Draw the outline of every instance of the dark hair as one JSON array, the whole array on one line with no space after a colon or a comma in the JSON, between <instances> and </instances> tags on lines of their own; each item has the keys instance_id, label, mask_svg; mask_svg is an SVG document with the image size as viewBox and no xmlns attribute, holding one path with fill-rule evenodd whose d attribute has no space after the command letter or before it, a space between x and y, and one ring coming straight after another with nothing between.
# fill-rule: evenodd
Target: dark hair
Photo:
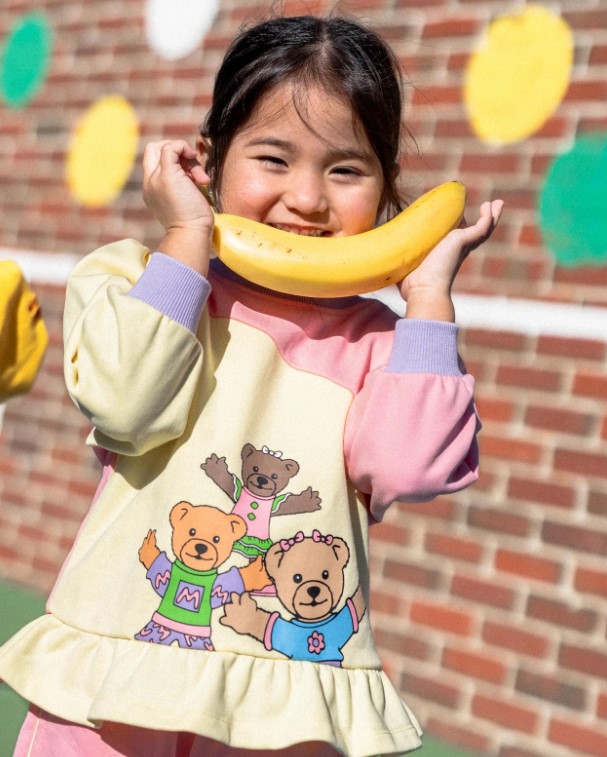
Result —
<instances>
[{"instance_id":1,"label":"dark hair","mask_svg":"<svg viewBox=\"0 0 607 757\"><path fill-rule=\"evenodd\" d=\"M233 42L226 54L216 76L212 105L199 132L210 144L206 169L215 191L220 193L219 177L228 149L235 134L249 118L262 97L274 87L288 81L305 86L316 84L349 102L381 165L384 181L384 192L380 209L390 216L402 209L403 204L397 188L402 114L402 77L395 56L379 35L358 22L337 16L329 17L300 16L273 18L242 32Z\"/></svg>"}]
</instances>

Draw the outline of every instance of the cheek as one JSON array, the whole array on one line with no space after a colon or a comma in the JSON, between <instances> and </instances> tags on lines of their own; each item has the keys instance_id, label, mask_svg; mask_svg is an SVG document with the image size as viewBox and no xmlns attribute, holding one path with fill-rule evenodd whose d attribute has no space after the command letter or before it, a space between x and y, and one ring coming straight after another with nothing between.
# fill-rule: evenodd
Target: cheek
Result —
<instances>
[{"instance_id":1,"label":"cheek","mask_svg":"<svg viewBox=\"0 0 607 757\"><path fill-rule=\"evenodd\" d=\"M365 232L373 228L376 224L376 220L379 208L380 196L374 192L370 192L362 194L348 197L347 195L338 200L342 222L342 228L344 235L348 236Z\"/></svg>"},{"instance_id":2,"label":"cheek","mask_svg":"<svg viewBox=\"0 0 607 757\"><path fill-rule=\"evenodd\" d=\"M221 211L259 221L263 219L264 214L271 203L272 193L267 181L263 181L255 172L240 164L234 164L227 163L222 176L220 195Z\"/></svg>"}]
</instances>

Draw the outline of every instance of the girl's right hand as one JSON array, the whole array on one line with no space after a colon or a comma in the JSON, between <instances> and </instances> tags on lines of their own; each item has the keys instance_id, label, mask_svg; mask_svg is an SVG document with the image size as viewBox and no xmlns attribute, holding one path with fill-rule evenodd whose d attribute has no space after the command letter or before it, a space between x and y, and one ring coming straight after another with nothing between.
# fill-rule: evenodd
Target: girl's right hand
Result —
<instances>
[{"instance_id":1,"label":"girl's right hand","mask_svg":"<svg viewBox=\"0 0 607 757\"><path fill-rule=\"evenodd\" d=\"M165 237L158 247L159 251L177 259L205 275L208 271L214 218L212 210L197 185L207 185L210 179L198 161L196 150L183 140L170 141L166 140L146 144L143 159L143 195L145 203L165 229Z\"/></svg>"}]
</instances>

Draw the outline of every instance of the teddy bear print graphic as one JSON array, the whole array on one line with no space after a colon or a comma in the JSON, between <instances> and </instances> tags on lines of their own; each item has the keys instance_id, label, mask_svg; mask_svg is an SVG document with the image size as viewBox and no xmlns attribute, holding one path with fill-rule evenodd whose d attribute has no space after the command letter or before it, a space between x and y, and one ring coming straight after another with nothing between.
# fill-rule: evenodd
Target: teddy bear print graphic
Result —
<instances>
[{"instance_id":1,"label":"teddy bear print graphic","mask_svg":"<svg viewBox=\"0 0 607 757\"><path fill-rule=\"evenodd\" d=\"M175 644L179 647L212 651L211 632L211 614L213 609L221 606L243 592L262 589L270 584L261 555L242 568L233 567L221 573L220 568L230 555L235 542L246 534L246 524L240 516L226 513L209 505L196 505L183 501L171 508L172 546L176 558L173 563L157 546L155 530L149 530L139 551L139 560L147 569L147 576L155 592L162 598L159 607L145 627L135 636L137 640L168 645Z\"/></svg>"},{"instance_id":2,"label":"teddy bear print graphic","mask_svg":"<svg viewBox=\"0 0 607 757\"><path fill-rule=\"evenodd\" d=\"M241 450L241 478L229 471L225 458L212 453L200 467L234 503L232 513L240 515L247 525L247 533L235 543L234 550L250 558L265 554L273 543L270 537L270 521L273 516L309 513L321 508L319 493L310 487L297 494L284 491L290 481L299 471L299 464L293 459L283 459L282 453L264 447L257 449L247 442Z\"/></svg>"},{"instance_id":3,"label":"teddy bear print graphic","mask_svg":"<svg viewBox=\"0 0 607 757\"><path fill-rule=\"evenodd\" d=\"M211 617L214 609L225 606L225 613L219 622L242 635L248 635L289 658L338 665L343 661L342 648L357 630L366 609L360 585L338 611L344 589L344 572L350 558L350 549L342 538L313 531L309 537L299 530L293 537L273 542L270 536L270 519L277 515L308 513L320 509L321 499L311 486L298 494L283 491L299 470L298 463L264 447L258 449L246 443L241 451L242 465L240 478L230 472L225 459L212 453L200 467L234 503L230 514L213 506L179 502L169 511L174 561L158 548L155 530L149 530L139 550L139 559L154 590L161 598L158 608L144 628L134 637L141 641L207 651L215 650L211 639ZM290 617L259 608L252 594L277 598ZM220 570L234 551L248 558L248 565Z\"/></svg>"},{"instance_id":4,"label":"teddy bear print graphic","mask_svg":"<svg viewBox=\"0 0 607 757\"><path fill-rule=\"evenodd\" d=\"M268 651L276 650L289 658L341 666L343 659L342 649L358 628L366 609L360 584L341 610L336 610L344 591L344 571L349 561L349 548L342 538L331 535L324 535L315 529L310 537L299 531L292 538L280 540L270 548L265 557L266 572L275 585L279 601L292 617L284 619L279 612L269 612L259 607L249 593L234 593L220 622L241 634L248 634L262 643Z\"/></svg>"}]
</instances>

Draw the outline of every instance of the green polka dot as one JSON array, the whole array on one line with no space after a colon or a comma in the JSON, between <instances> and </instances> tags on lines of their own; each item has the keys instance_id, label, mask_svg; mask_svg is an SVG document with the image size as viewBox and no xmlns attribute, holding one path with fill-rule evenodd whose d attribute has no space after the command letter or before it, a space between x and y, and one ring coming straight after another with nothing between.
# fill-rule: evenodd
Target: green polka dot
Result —
<instances>
[{"instance_id":1,"label":"green polka dot","mask_svg":"<svg viewBox=\"0 0 607 757\"><path fill-rule=\"evenodd\" d=\"M43 84L48 71L52 44L52 37L50 28L44 16L37 14L33 14L24 17L15 25L9 34L3 50L0 73L0 92L8 105L14 107L23 107L34 97Z\"/></svg>"},{"instance_id":2,"label":"green polka dot","mask_svg":"<svg viewBox=\"0 0 607 757\"><path fill-rule=\"evenodd\" d=\"M585 265L605 265L607 261L607 194L605 190L607 171L607 133L595 133L579 137L570 151L559 156L550 167L541 193L539 205L540 227L545 243L560 264L571 267Z\"/></svg>"}]
</instances>

